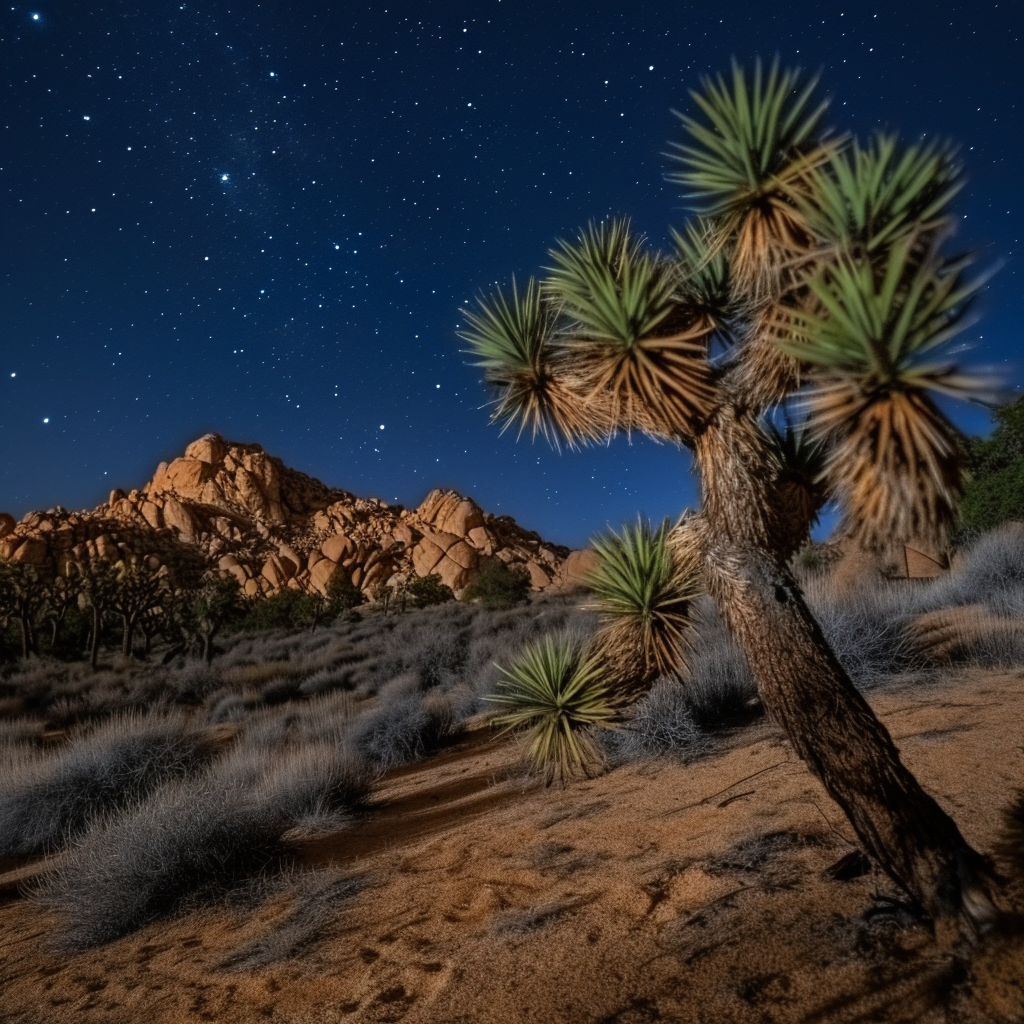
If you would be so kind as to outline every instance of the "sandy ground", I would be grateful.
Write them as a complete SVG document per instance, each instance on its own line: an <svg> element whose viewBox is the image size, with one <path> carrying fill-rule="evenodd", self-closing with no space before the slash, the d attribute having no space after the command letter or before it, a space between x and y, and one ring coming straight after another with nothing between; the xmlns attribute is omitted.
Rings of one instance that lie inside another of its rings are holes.
<svg viewBox="0 0 1024 1024"><path fill-rule="evenodd" d="M159 923L97 950L67 958L48 949L60 922L27 899L17 875L0 879L0 1020L12 1022L342 1021L349 1022L745 1022L1024 1022L1024 942L1020 933L988 942L964 960L940 952L924 927L910 923L892 901L894 886L871 871L841 882L826 871L854 849L848 824L773 727L766 723L733 734L720 752L689 767L662 761L622 769L564 789L531 783L517 768L515 745L479 731L442 756L394 774L381 784L376 809L345 832L306 841L300 847L302 865L361 875L366 885L354 899L327 914L326 923L294 957L259 969L231 967L231 958L256 941L288 931L295 907L280 895L251 910L218 908ZM987 852L996 838L1000 809L1024 782L1024 673L979 673L871 697L913 771L956 819L969 841Z"/></svg>

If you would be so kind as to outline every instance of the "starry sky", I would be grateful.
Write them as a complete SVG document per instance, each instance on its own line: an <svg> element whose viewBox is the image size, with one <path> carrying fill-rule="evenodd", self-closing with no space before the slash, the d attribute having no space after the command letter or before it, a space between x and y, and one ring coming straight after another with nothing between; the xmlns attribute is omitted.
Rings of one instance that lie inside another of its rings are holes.
<svg viewBox="0 0 1024 1024"><path fill-rule="evenodd" d="M1024 5L1015 0L721 2L566 0L389 0L336 3L40 0L39 6L6 6L0 20L0 283L0 508L17 515L56 504L91 508L115 486L130 489L206 430L261 445L290 465L359 494L416 505L431 486L452 486L556 542L580 547L594 531L636 515L672 516L698 500L687 453L640 439L563 455L488 427L487 396L456 335L460 308L492 284L538 271L552 243L594 217L626 214L659 247L687 214L677 187L665 181L667 143L682 136L672 109L686 109L700 77L761 54L820 71L836 128L866 134L881 127L953 140L960 146L970 180L959 201L961 242L978 250L981 266L1003 264L984 292L970 361L999 368L1011 387L1024 380L1021 174L1024 163ZM985 411L961 407L955 417L971 433L987 429Z"/></svg>

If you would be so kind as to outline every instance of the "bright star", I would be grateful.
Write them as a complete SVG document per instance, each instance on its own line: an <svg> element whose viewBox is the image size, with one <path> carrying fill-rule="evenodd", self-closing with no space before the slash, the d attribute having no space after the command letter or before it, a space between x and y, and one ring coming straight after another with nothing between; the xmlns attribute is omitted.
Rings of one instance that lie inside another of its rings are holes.
<svg viewBox="0 0 1024 1024"><path fill-rule="evenodd" d="M42 421L44 424L48 424L49 422L49 417L44 417Z"/></svg>
<svg viewBox="0 0 1024 1024"><path fill-rule="evenodd" d="M229 179L229 175L227 174L222 174L219 179L223 182L227 182Z"/></svg>
<svg viewBox="0 0 1024 1024"><path fill-rule="evenodd" d="M38 13L33 13L30 18L34 21L40 21L42 16Z"/></svg>
<svg viewBox="0 0 1024 1024"><path fill-rule="evenodd" d="M380 430L384 430L385 429L385 425L383 424L381 424L379 428Z"/></svg>

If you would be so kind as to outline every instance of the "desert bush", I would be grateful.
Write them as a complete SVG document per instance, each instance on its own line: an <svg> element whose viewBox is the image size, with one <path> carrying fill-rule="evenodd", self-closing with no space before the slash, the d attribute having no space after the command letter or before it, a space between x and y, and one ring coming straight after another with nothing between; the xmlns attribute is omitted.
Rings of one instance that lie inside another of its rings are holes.
<svg viewBox="0 0 1024 1024"><path fill-rule="evenodd" d="M496 557L492 557L484 560L462 595L462 601L477 602L485 608L494 610L511 608L528 602L531 586L530 574L524 564L511 565Z"/></svg>
<svg viewBox="0 0 1024 1024"><path fill-rule="evenodd" d="M998 615L1024 616L1024 525L1010 523L982 535L960 553L951 571L923 589L917 604L919 610L926 611L946 607L983 604Z"/></svg>
<svg viewBox="0 0 1024 1024"><path fill-rule="evenodd" d="M806 599L820 625L831 648L853 682L861 688L874 687L894 676L920 670L923 666L916 647L904 631L918 593L914 581L875 581L844 591L836 591L829 578L821 577L807 582L805 589Z"/></svg>
<svg viewBox="0 0 1024 1024"><path fill-rule="evenodd" d="M330 871L316 870L289 873L271 890L270 896L286 894L292 898L293 906L285 918L277 923L265 934L235 951L219 965L223 970L254 970L295 957L303 952L316 941L330 924L338 910L360 893L365 886L365 879L357 876L342 876Z"/></svg>
<svg viewBox="0 0 1024 1024"><path fill-rule="evenodd" d="M454 592L442 580L439 574L429 574L429 575L412 579L407 585L406 592L408 598L416 608L422 608L433 605L446 603L455 599Z"/></svg>
<svg viewBox="0 0 1024 1024"><path fill-rule="evenodd" d="M697 758L711 748L712 740L701 728L695 717L686 687L676 678L658 680L646 696L630 708L625 719L617 729L601 731L599 742L613 764L661 756L670 756L686 762Z"/></svg>
<svg viewBox="0 0 1024 1024"><path fill-rule="evenodd" d="M457 725L451 704L442 694L429 700L417 691L395 696L387 695L380 705L362 715L354 722L349 736L358 750L382 773L399 766L419 759L435 751L456 733Z"/></svg>
<svg viewBox="0 0 1024 1024"><path fill-rule="evenodd" d="M33 752L5 774L0 785L0 856L25 856L59 848L75 838L96 818L137 802L162 782L197 771L209 756L204 742L180 714L153 714L145 716L127 715L79 732L64 748L50 755Z"/></svg>
<svg viewBox="0 0 1024 1024"><path fill-rule="evenodd" d="M745 657L733 640L719 613L709 598L703 597L696 602L695 623L695 637L688 658L688 667L683 676L687 704L696 723L704 730L710 730L739 721L750 716L757 697L757 689Z"/></svg>
<svg viewBox="0 0 1024 1024"><path fill-rule="evenodd" d="M264 751L245 745L197 779L178 781L163 787L144 802L126 810L90 830L44 881L37 898L62 915L61 944L72 949L94 946L124 935L152 920L219 897L251 875L281 860L285 853L283 838L287 830L320 822L336 825L340 815L365 799L370 780L363 764L339 747L323 744L284 752L268 766Z"/></svg>

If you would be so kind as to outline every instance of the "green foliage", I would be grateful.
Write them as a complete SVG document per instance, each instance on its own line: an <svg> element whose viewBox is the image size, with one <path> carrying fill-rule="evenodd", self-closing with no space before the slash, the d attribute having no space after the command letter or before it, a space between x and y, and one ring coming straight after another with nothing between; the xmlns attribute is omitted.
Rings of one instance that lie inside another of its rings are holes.
<svg viewBox="0 0 1024 1024"><path fill-rule="evenodd" d="M679 278L670 263L643 250L642 238L633 234L628 220L613 219L584 228L575 242L560 241L550 255L554 264L543 286L561 303L563 312L579 324L580 332L588 338L607 342L628 349L638 340L659 328L679 308L672 297Z"/></svg>
<svg viewBox="0 0 1024 1024"><path fill-rule="evenodd" d="M818 80L802 81L800 70L780 70L778 61L773 61L767 72L759 60L750 76L734 62L730 82L722 76L702 79L702 92L690 92L706 121L677 114L693 141L689 144L672 143L673 155L684 167L669 178L684 185L705 215L729 217L743 211L752 198L777 189L781 178L794 167L794 157L815 144L828 103L814 100Z"/></svg>
<svg viewBox="0 0 1024 1024"><path fill-rule="evenodd" d="M287 588L282 588L270 596L262 599L258 598L253 601L240 625L242 629L257 631L280 629L306 628L312 623L315 612L314 599L311 595Z"/></svg>
<svg viewBox="0 0 1024 1024"><path fill-rule="evenodd" d="M326 610L328 614L335 614L353 609L362 603L364 599L363 595L359 588L355 586L347 572L343 570L336 570L331 577L326 588Z"/></svg>
<svg viewBox="0 0 1024 1024"><path fill-rule="evenodd" d="M901 147L895 135L879 133L867 147L857 141L817 170L809 190L796 193L794 197L812 231L820 238L841 245L848 251L878 252L925 226L933 229L946 220L950 203L964 185L960 167L948 145L933 142Z"/></svg>
<svg viewBox="0 0 1024 1024"><path fill-rule="evenodd" d="M595 727L611 727L619 712L619 704L612 690L604 680L599 660L587 651L582 640L548 635L526 646L507 667L498 666L501 676L495 694L487 699L508 708L494 722L506 730L524 730L528 738L528 750L536 768L546 773L550 781L556 777L564 781L581 772L587 774L601 763L602 757L591 736Z"/></svg>
<svg viewBox="0 0 1024 1024"><path fill-rule="evenodd" d="M997 425L988 439L973 438L970 445L970 461L973 475L967 483L961 508L963 531L968 532L982 532L1009 520L1024 521L1024 398L1020 398L995 410L993 414Z"/></svg>
<svg viewBox="0 0 1024 1024"><path fill-rule="evenodd" d="M525 565L519 564L510 565L496 557L485 559L463 594L463 600L479 602L485 608L494 610L511 608L527 602L531 587L531 582L529 572Z"/></svg>
<svg viewBox="0 0 1024 1024"><path fill-rule="evenodd" d="M784 351L817 368L855 379L861 392L867 396L897 388L930 388L959 398L971 393L974 380L954 371L950 361L939 356L944 345L963 327L970 304L981 282L967 280L964 275L933 259L920 261L910 240L893 246L880 266L847 256L825 266L808 284L817 302L815 310L793 315L794 339L780 342Z"/></svg>
<svg viewBox="0 0 1024 1024"><path fill-rule="evenodd" d="M409 599L415 607L419 608L446 603L455 599L454 592L442 580L440 574L429 574L429 575L412 579L407 586L406 593Z"/></svg>

